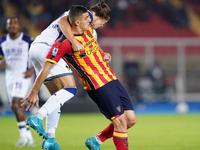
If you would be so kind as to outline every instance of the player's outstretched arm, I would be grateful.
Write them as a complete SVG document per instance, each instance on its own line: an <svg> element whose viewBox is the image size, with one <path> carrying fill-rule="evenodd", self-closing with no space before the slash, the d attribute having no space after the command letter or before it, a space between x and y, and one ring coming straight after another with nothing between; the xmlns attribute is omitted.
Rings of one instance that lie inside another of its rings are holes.
<svg viewBox="0 0 200 150"><path fill-rule="evenodd" d="M79 51L85 48L84 47L84 46L75 39L74 35L73 35L71 30L71 26L68 21L68 16L63 16L65 17L60 18L58 22L58 24L62 32L65 36L70 42L72 45L72 49L75 51Z"/></svg>
<svg viewBox="0 0 200 150"><path fill-rule="evenodd" d="M26 112L29 108L30 111L33 107L35 103L37 107L38 105L39 107L39 103L38 92L42 84L46 78L50 70L53 66L54 64L50 62L45 62L45 63L42 68L34 83L33 87L30 93L25 99L21 100L21 106L22 106L28 103L28 106L26 108Z"/></svg>

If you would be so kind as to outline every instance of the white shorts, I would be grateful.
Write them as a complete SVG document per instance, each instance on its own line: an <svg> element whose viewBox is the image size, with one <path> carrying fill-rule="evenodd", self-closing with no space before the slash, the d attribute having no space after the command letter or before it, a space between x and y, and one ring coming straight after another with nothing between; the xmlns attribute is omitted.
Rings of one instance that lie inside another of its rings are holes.
<svg viewBox="0 0 200 150"><path fill-rule="evenodd" d="M11 76L6 76L6 86L9 100L10 104L12 102L12 98L18 98L22 99L26 96L29 89L29 87L32 83L33 79L32 81L33 78L29 77L31 78L23 78L24 74L20 74L20 75L13 74L13 76L9 75Z"/></svg>
<svg viewBox="0 0 200 150"><path fill-rule="evenodd" d="M37 76L42 67L45 62L46 57L48 53L51 48L51 46L50 46L45 43L33 43L30 48L29 53L30 58L33 65L35 69L36 73ZM53 66L50 71L45 81L46 82L51 80L55 78L57 78L63 76L72 75L72 71L66 62L61 58L58 63Z"/></svg>

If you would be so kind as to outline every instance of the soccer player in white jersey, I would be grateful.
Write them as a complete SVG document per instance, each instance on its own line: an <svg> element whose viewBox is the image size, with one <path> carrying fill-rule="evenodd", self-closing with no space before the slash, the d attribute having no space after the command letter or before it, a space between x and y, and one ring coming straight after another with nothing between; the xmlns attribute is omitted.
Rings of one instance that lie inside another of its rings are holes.
<svg viewBox="0 0 200 150"><path fill-rule="evenodd" d="M6 85L9 101L11 103L11 107L16 116L17 124L19 128L20 138L17 143L15 147L33 147L35 144L31 134L30 130L26 125L25 121L27 118L24 108L24 106L21 106L20 100L21 100L26 97L27 91L31 83L31 77L34 71L34 69L31 65L28 52L31 42L32 42L29 36L20 31L20 26L17 18L10 18L8 19L7 20L6 28L8 32L8 33L0 39L0 64L2 68L5 68L6 81Z"/></svg>
<svg viewBox="0 0 200 150"><path fill-rule="evenodd" d="M71 70L65 62L61 59L50 71L45 81L45 84L49 91L52 96L48 99L46 103L40 108L37 114L37 118L35 119L31 118L31 117L27 120L27 124L33 128L46 139L42 142L42 147L48 149L54 148L55 149L60 149L55 139L55 130L57 126L60 114L60 108L65 102L73 97L76 93L76 87L73 75ZM71 27L68 22L67 19L68 12L65 12L62 16L50 24L34 41L31 46L30 51L30 56L36 71L37 75L42 75L39 73L45 61L46 56L54 42L59 36L61 32L67 37L72 44L72 48L74 44L75 47L80 44L80 48L73 48L74 50L78 50L82 49L82 45L76 40L71 32ZM91 26L95 29L102 26L109 20L110 16L110 10L106 3L102 0L100 0L97 4L91 7L91 11L93 15L93 20ZM29 104L26 108L31 110L34 104L38 105L38 90L43 82L41 80L39 84L37 83L38 77L34 85L37 89L32 90L28 97L21 102L24 102ZM31 124L32 120L33 121L42 123L41 122L46 116L46 134L41 124L41 131L39 128L35 128ZM110 54L106 54L106 59L110 60ZM34 121L38 119L39 117L39 121Z"/></svg>

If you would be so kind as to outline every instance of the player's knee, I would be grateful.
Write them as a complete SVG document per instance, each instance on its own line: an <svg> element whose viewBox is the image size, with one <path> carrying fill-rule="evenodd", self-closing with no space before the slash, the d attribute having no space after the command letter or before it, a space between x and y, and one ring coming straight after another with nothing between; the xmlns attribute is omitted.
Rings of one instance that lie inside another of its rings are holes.
<svg viewBox="0 0 200 150"><path fill-rule="evenodd" d="M133 110L126 110L124 113L126 117L127 123L127 128L131 128L132 126L136 124L137 121L136 116Z"/></svg>
<svg viewBox="0 0 200 150"><path fill-rule="evenodd" d="M58 100L56 101L60 102L58 103L62 105L67 101L74 97L77 92L77 91L76 87L66 87L53 94L54 98Z"/></svg>
<svg viewBox="0 0 200 150"><path fill-rule="evenodd" d="M125 115L121 115L120 117L114 119L113 122L114 125L116 130L121 131L126 131L127 129L127 122L125 117L123 116Z"/></svg>
<svg viewBox="0 0 200 150"><path fill-rule="evenodd" d="M136 124L137 120L137 118L135 117L131 117L133 118L128 119L127 124L127 128L131 128L132 126Z"/></svg>
<svg viewBox="0 0 200 150"><path fill-rule="evenodd" d="M11 108L14 112L15 111L20 108L21 108L20 103L20 99L14 98L12 99Z"/></svg>

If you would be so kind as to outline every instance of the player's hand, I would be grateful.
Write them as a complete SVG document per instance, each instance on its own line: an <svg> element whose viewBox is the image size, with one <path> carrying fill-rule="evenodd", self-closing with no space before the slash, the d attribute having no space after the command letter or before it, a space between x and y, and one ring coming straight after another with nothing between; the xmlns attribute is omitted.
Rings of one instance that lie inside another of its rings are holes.
<svg viewBox="0 0 200 150"><path fill-rule="evenodd" d="M25 72L23 73L25 74L24 78L28 78L31 77L34 71L34 67L31 68Z"/></svg>
<svg viewBox="0 0 200 150"><path fill-rule="evenodd" d="M31 70L27 70L24 74L25 74L24 78L28 78L32 76L32 71Z"/></svg>
<svg viewBox="0 0 200 150"><path fill-rule="evenodd" d="M1 60L0 61L0 66L5 69L7 66L6 61L7 60L3 59Z"/></svg>
<svg viewBox="0 0 200 150"><path fill-rule="evenodd" d="M79 51L85 48L84 47L84 46L76 40L75 41L74 40L72 44L71 42L72 46L72 49L75 51Z"/></svg>
<svg viewBox="0 0 200 150"><path fill-rule="evenodd" d="M108 63L111 61L111 57L110 53L103 53L105 54L104 58L107 64Z"/></svg>
<svg viewBox="0 0 200 150"><path fill-rule="evenodd" d="M26 108L26 112L28 110L32 110L32 109L35 103L37 107L38 106L40 105L38 105L39 101L38 93L36 92L30 91L32 92L28 95L29 96L24 99L19 102L21 102L21 106L22 106L28 103L28 106Z"/></svg>

